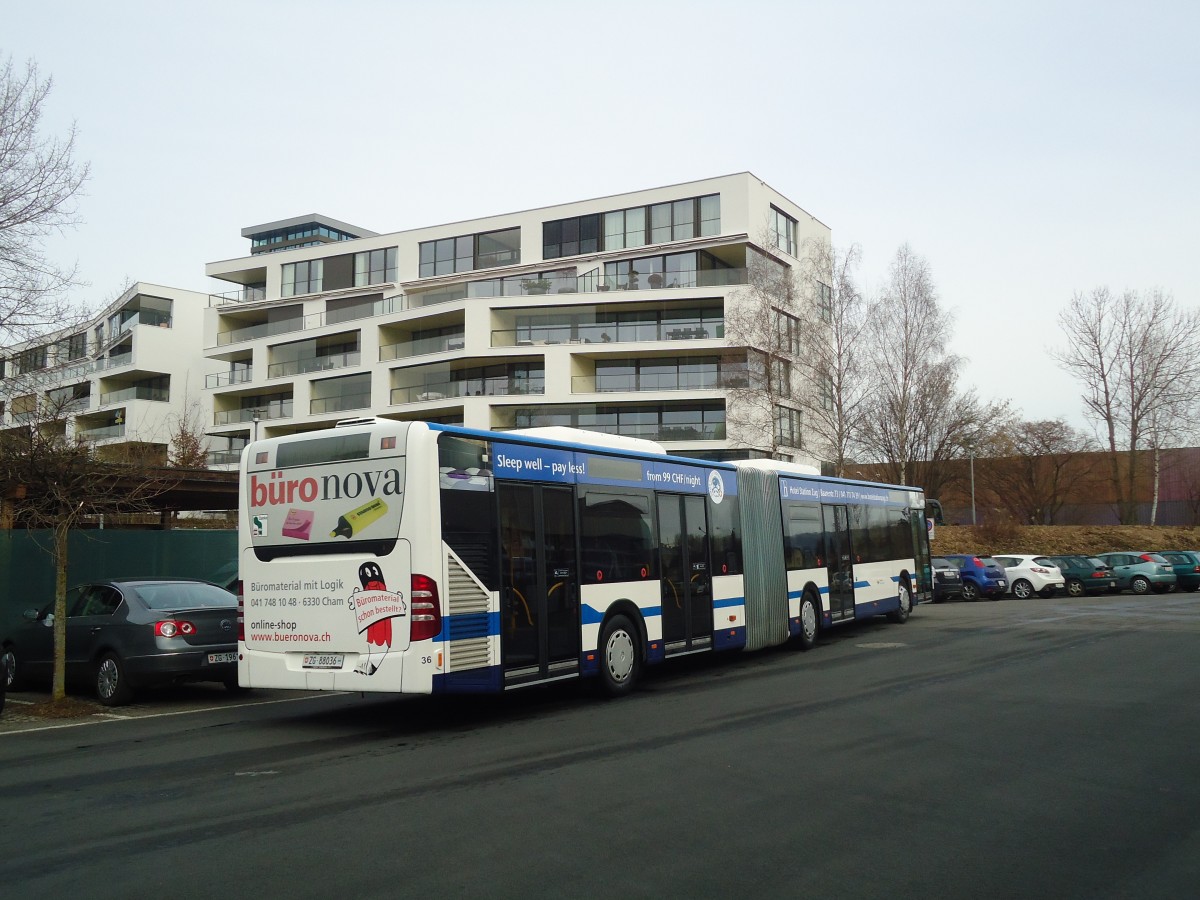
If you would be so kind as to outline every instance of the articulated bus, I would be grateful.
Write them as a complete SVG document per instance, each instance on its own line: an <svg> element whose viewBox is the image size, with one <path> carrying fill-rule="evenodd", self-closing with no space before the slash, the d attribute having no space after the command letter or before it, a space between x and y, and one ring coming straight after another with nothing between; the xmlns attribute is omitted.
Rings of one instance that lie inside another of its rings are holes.
<svg viewBox="0 0 1200 900"><path fill-rule="evenodd" d="M420 422L361 418L330 429L255 441L242 454L240 519L239 684L249 687L421 693L493 692L569 678L594 678L611 696L630 692L645 667L682 654L756 649L788 642L808 650L822 629L882 614L902 624L916 603L927 599L929 549L920 489L822 477L803 467L769 462L720 463L669 456L654 442L565 428L499 432Z"/></svg>

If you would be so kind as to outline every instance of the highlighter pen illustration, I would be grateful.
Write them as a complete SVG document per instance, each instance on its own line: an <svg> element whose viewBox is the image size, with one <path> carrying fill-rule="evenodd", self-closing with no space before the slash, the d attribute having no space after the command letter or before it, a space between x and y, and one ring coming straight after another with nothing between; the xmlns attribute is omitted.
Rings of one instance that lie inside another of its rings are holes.
<svg viewBox="0 0 1200 900"><path fill-rule="evenodd" d="M385 515L388 509L386 503L381 499L375 498L365 504L339 517L336 528L330 533L330 537L343 536L349 539Z"/></svg>

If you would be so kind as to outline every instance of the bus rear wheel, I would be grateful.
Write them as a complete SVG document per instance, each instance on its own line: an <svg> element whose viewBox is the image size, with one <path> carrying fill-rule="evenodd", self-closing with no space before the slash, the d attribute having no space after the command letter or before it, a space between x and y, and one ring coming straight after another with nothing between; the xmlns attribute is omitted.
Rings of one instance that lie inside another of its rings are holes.
<svg viewBox="0 0 1200 900"><path fill-rule="evenodd" d="M806 591L802 596L799 613L800 627L800 632L796 643L802 651L807 651L815 646L819 628L819 613L815 597L810 591Z"/></svg>
<svg viewBox="0 0 1200 900"><path fill-rule="evenodd" d="M614 615L606 623L602 632L600 644L601 656L601 680L604 693L610 697L624 696L633 690L640 676L641 662L638 631L626 615Z"/></svg>

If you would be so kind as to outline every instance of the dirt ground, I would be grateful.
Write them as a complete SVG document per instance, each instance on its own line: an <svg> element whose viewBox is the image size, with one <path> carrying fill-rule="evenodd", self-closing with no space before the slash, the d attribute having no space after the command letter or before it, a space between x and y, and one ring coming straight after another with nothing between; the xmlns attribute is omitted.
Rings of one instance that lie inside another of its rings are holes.
<svg viewBox="0 0 1200 900"><path fill-rule="evenodd" d="M982 525L978 526L937 526L931 544L933 554L968 553L987 555L1009 553L1032 553L1050 555L1125 551L1200 550L1200 528L1186 527L1114 526L1044 526Z"/></svg>

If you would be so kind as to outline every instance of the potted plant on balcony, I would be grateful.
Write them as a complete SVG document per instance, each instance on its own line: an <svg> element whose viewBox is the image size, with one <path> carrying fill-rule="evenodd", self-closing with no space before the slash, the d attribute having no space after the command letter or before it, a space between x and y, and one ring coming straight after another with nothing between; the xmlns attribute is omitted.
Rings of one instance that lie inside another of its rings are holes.
<svg viewBox="0 0 1200 900"><path fill-rule="evenodd" d="M658 289L662 287L663 283L663 276L657 272L653 272L648 277L648 283L652 289Z"/></svg>
<svg viewBox="0 0 1200 900"><path fill-rule="evenodd" d="M537 294L547 294L551 286L551 281L544 278L538 278L536 279L526 279L521 281L521 285L526 294L534 295Z"/></svg>

